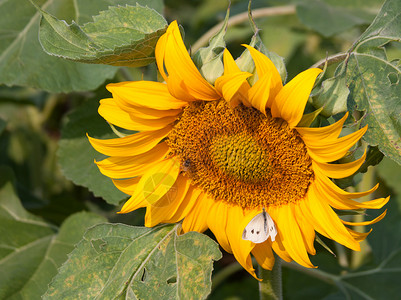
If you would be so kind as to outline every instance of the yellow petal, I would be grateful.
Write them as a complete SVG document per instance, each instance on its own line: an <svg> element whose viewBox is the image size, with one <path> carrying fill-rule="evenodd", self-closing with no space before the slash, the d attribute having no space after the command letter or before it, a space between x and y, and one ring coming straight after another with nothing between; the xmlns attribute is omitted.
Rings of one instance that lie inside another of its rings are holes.
<svg viewBox="0 0 401 300"><path fill-rule="evenodd" d="M178 176L177 180L168 192L161 198L147 207L145 218L145 226L150 227L156 226L158 223L168 222L175 213L179 207L182 201L185 197L190 185L190 181L183 176Z"/></svg>
<svg viewBox="0 0 401 300"><path fill-rule="evenodd" d="M271 113L274 118L281 118L287 121L287 122L292 129L298 124L302 117L306 103L308 99L316 78L322 71L321 69L313 68L314 69L309 69L299 74L282 88L275 98L271 106Z"/></svg>
<svg viewBox="0 0 401 300"><path fill-rule="evenodd" d="M253 243L247 240L242 240L242 235L243 231L249 222L255 214L255 211L251 211L246 214L241 207L235 206L230 207L227 223L227 234L232 251L234 256L241 265L245 269L253 276L258 279L256 275L253 267L251 258L250 254L256 244Z"/></svg>
<svg viewBox="0 0 401 300"><path fill-rule="evenodd" d="M314 247L315 235L316 237L315 231L313 226L303 213L299 205L293 205L294 216L295 215L296 216L296 220L300 229L306 248L307 252L315 256L316 252L316 251Z"/></svg>
<svg viewBox="0 0 401 300"><path fill-rule="evenodd" d="M321 162L316 161L312 161L312 164L314 171L317 167L321 172L321 173L328 177L336 179L343 178L350 176L356 172L358 170L365 160L366 156L366 149L365 151L361 158L358 159L352 162L341 164L332 164Z"/></svg>
<svg viewBox="0 0 401 300"><path fill-rule="evenodd" d="M227 222L229 211L229 205L222 201L215 201L210 209L207 219L207 224L210 229L214 234L217 240L226 252L232 253L231 247L229 243L226 231L227 231Z"/></svg>
<svg viewBox="0 0 401 300"><path fill-rule="evenodd" d="M224 75L216 79L215 84L217 90L222 93L224 99L229 103L233 102L233 106L239 105L237 104L245 101L248 95L244 94L245 90L243 87L244 84L247 84L246 79L252 75L252 74L245 72L239 72L237 73L232 73L228 75Z"/></svg>
<svg viewBox="0 0 401 300"><path fill-rule="evenodd" d="M277 255L282 259L287 262L291 262L292 260L291 256L289 255L282 242L282 239L279 233L276 236L275 240L272 244L272 248Z"/></svg>
<svg viewBox="0 0 401 300"><path fill-rule="evenodd" d="M229 74L241 72L240 68L237 65L230 52L226 49L225 48L223 55L224 71L224 75L229 75Z"/></svg>
<svg viewBox="0 0 401 300"><path fill-rule="evenodd" d="M259 265L263 268L268 270L272 270L275 260L272 249L271 241L269 240L259 244L256 244L252 251L252 253L256 260Z"/></svg>
<svg viewBox="0 0 401 300"><path fill-rule="evenodd" d="M154 119L148 120L144 119L134 118L128 113L120 108L113 99L104 99L100 101L100 105L98 111L101 116L110 123L122 128L130 130L141 131L148 131L155 130L163 128L172 123L176 120L176 116L165 117L158 119Z"/></svg>
<svg viewBox="0 0 401 300"><path fill-rule="evenodd" d="M288 204L269 209L269 215L272 211L271 217L275 220L277 229L284 247L292 259L298 263L306 267L310 268L314 267L309 259L304 241L299 227L292 209L292 204Z"/></svg>
<svg viewBox="0 0 401 300"><path fill-rule="evenodd" d="M107 85L106 87L121 105L128 108L132 106L135 107L144 107L159 110L179 109L189 104L185 101L179 100L170 95L166 84L149 81L130 81L128 82L112 83Z"/></svg>
<svg viewBox="0 0 401 300"><path fill-rule="evenodd" d="M130 197L124 205L120 212L116 212L119 214L126 213L133 211L134 211L140 208L145 207L149 204L148 203L143 197L137 197L133 195L133 196ZM127 208L129 205L129 209Z"/></svg>
<svg viewBox="0 0 401 300"><path fill-rule="evenodd" d="M226 99L229 103L231 108L235 107L241 103L248 107L252 106L248 100L247 97L248 90L250 89L250 86L247 80L244 80L243 83L238 89L237 93L230 99ZM228 75L241 72L240 68L238 67L229 51L225 48L223 56L224 68L224 76ZM221 93L221 90L217 89L220 93Z"/></svg>
<svg viewBox="0 0 401 300"><path fill-rule="evenodd" d="M125 203L120 212L121 213L127 213L135 209L133 204L139 202L146 202L146 206L151 205L157 201L162 197L168 192L175 182L178 176L180 169L179 163L176 162L175 159L166 159L161 161L151 168L143 175L138 183L135 191L130 200Z"/></svg>
<svg viewBox="0 0 401 300"><path fill-rule="evenodd" d="M190 99L193 97L200 100L216 100L220 98L220 96L210 84L203 78L190 57L183 42L178 26L176 21L173 21L169 26L166 32L156 46L156 59L159 70L168 84L170 93L176 98L184 100L188 97ZM187 97L182 97L186 93L177 92L181 87L181 85L185 86L188 91ZM181 84L172 89L169 82L172 77L175 79L175 83ZM167 74L163 71L165 66Z"/></svg>
<svg viewBox="0 0 401 300"><path fill-rule="evenodd" d="M300 134L302 136L303 140L309 141L310 140L315 141L313 140L333 139L338 138L339 134L341 133L342 127L344 123L348 116L348 112L346 112L346 114L339 120L333 124L323 127L313 128L301 127L297 127L296 129Z"/></svg>
<svg viewBox="0 0 401 300"><path fill-rule="evenodd" d="M195 231L203 233L207 229L207 219L210 209L213 204L214 200L209 197L203 192L198 198L191 211L187 215L184 220L182 224L182 228L184 232Z"/></svg>
<svg viewBox="0 0 401 300"><path fill-rule="evenodd" d="M371 228L368 232L364 233L360 233L353 230L349 228L347 228L351 235L357 242L361 242L366 239L367 236L371 233L372 229Z"/></svg>
<svg viewBox="0 0 401 300"><path fill-rule="evenodd" d="M170 125L166 127L159 130L152 131L141 132L128 136L121 138L117 138L105 140L98 139L92 138L88 136L89 141L95 150L108 156L129 156L138 155L146 152L150 150L154 147L163 139L168 135L172 128Z"/></svg>
<svg viewBox="0 0 401 300"><path fill-rule="evenodd" d="M264 77L265 74L271 74L271 78L270 83L267 87L269 90L269 98L266 103L267 107L272 107L272 104L275 98L283 87L280 74L272 61L268 57L252 47L247 45L243 45L249 50L252 57L255 63L256 69L258 74L259 80Z"/></svg>
<svg viewBox="0 0 401 300"><path fill-rule="evenodd" d="M157 110L149 108L141 107L136 107L132 106L128 108L126 107L122 107L118 104L122 109L129 113L130 117L134 119L145 119L143 120L150 119L159 119L167 117L177 117L182 111L181 109Z"/></svg>
<svg viewBox="0 0 401 300"><path fill-rule="evenodd" d="M269 88L271 81L272 74L270 73L266 73L249 89L248 94L249 101L253 107L257 109L265 115L266 115L266 108L270 93L270 88Z"/></svg>
<svg viewBox="0 0 401 300"><path fill-rule="evenodd" d="M191 185L188 190L185 197L184 197L175 213L170 217L169 222L170 223L176 223L180 221L187 216L192 209L194 205L198 202L198 198L199 198L201 194L203 194L202 190L198 189Z"/></svg>
<svg viewBox="0 0 401 300"><path fill-rule="evenodd" d="M378 187L379 186L378 184L371 189L367 191L361 192L352 193L345 191L340 188L334 183L318 169L316 169L315 172L317 182L326 189L331 191L337 195L348 198L349 199L359 198L370 194L375 191Z"/></svg>
<svg viewBox="0 0 401 300"><path fill-rule="evenodd" d="M314 226L316 231L337 242L355 251L360 251L360 245L354 240L337 215L323 200L325 195L321 195L312 183L308 191L307 197L302 201L300 201L300 207L304 213Z"/></svg>
<svg viewBox="0 0 401 300"><path fill-rule="evenodd" d="M188 87L185 83L183 79L177 76L170 76L168 81L167 84L168 89L170 93L179 99L185 99L185 101L190 102L200 100L191 94L191 92Z"/></svg>
<svg viewBox="0 0 401 300"><path fill-rule="evenodd" d="M306 146L309 154L311 158L318 162L331 162L339 159L343 157L352 146L363 136L367 129L367 127L365 127L351 134L342 137L337 139L313 140L304 140Z"/></svg>
<svg viewBox="0 0 401 300"><path fill-rule="evenodd" d="M350 199L351 198L357 198L353 193L349 193L346 195L337 193L323 183L320 179L320 174L316 173L315 187L321 195L325 195L325 199L329 205L337 209L345 210L362 209L379 209L383 207L387 203L388 199L384 198L377 199L369 201L362 202L358 202ZM362 195L366 195L377 189L378 185L366 193L366 192ZM360 196L359 192L356 196Z"/></svg>
<svg viewBox="0 0 401 300"><path fill-rule="evenodd" d="M152 167L157 164L166 157L170 150L169 146L164 142L159 144L149 151L142 154L137 155L129 157L123 157L113 156L105 159L96 163L101 173L111 178L120 179L129 178L139 176L143 174Z"/></svg>
<svg viewBox="0 0 401 300"><path fill-rule="evenodd" d="M342 220L341 220L343 224L354 226L361 226L370 225L378 222L384 218L386 214L387 210L386 209L383 213L374 219L370 221L358 222L350 222Z"/></svg>
<svg viewBox="0 0 401 300"><path fill-rule="evenodd" d="M126 194L131 195L133 194L140 179L139 175L138 177L127 179L118 179L120 180L112 179L112 180L115 186L121 191Z"/></svg>
<svg viewBox="0 0 401 300"><path fill-rule="evenodd" d="M155 48L155 53L156 63L158 67L158 69L163 78L166 83L168 79L168 76L165 71L164 63L164 59L166 48L168 36L167 34L163 34L158 40L158 41Z"/></svg>

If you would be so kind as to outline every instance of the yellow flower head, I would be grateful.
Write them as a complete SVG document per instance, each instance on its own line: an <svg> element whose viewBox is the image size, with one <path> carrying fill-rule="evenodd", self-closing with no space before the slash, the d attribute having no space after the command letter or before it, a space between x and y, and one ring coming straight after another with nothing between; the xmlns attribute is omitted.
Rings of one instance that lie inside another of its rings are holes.
<svg viewBox="0 0 401 300"><path fill-rule="evenodd" d="M117 83L106 86L114 98L100 100L99 112L107 121L119 127L140 132L125 137L107 140L89 139L94 148L110 157L97 163L101 172L112 179L117 188L132 196L122 208L120 213L127 213L146 206L145 226L154 226L160 223L173 223L181 221L183 232L211 230L223 248L234 255L241 265L256 278L250 253L264 269L272 269L274 262L273 251L286 261L295 261L305 267L313 267L307 253L314 255L315 231L353 250L360 250L360 243L369 233L357 233L344 225L369 225L383 218L386 212L370 222L352 223L341 220L333 210L368 209L380 209L389 199L383 198L361 203L353 200L373 192L377 186L366 192L349 193L336 186L330 178L344 178L356 172L365 159L365 155L356 161L344 164L330 164L344 156L366 131L366 127L346 136L339 137L346 115L336 123L322 128L297 127L316 78L322 70L314 68L304 71L284 86L277 70L269 58L250 46L246 46L255 62L258 79L252 87L247 80L252 74L241 71L228 51L224 51L224 75L218 78L213 86L203 78L189 56L181 37L177 23L173 22L158 42L156 48L156 62L165 83L142 81ZM261 229L264 238L251 238L259 233Z"/></svg>

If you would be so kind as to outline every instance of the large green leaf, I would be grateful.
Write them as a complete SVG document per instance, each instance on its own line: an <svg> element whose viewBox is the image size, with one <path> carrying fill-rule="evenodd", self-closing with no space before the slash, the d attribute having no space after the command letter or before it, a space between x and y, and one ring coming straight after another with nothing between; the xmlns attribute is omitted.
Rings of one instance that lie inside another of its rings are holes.
<svg viewBox="0 0 401 300"><path fill-rule="evenodd" d="M39 36L41 44L44 49L48 54L80 62L99 64L106 64L118 66L126 66L137 67L147 65L155 60L154 53L154 49L158 39L165 31L167 24L166 20L158 13L155 10L137 5L138 6L111 7L107 10L102 12L98 15L93 17L93 22L87 23L81 27L74 22L69 26L65 21L60 20L44 11L41 11L43 16L41 22Z"/></svg>
<svg viewBox="0 0 401 300"><path fill-rule="evenodd" d="M315 30L324 36L328 37L347 30L357 25L368 24L373 20L375 14L372 14L372 10L379 9L382 2L382 0L369 0L361 1L355 0L351 1L347 0L298 0L296 9L299 19L307 26Z"/></svg>
<svg viewBox="0 0 401 300"><path fill-rule="evenodd" d="M12 175L10 169L0 167L0 279L0 299L40 299L47 289L48 285L62 263L67 259L67 255L73 248L74 244L78 242L87 228L91 226L105 221L105 219L92 213L78 213L69 217L63 224L57 234L57 228L26 211L22 206L15 193L12 183Z"/></svg>
<svg viewBox="0 0 401 300"><path fill-rule="evenodd" d="M345 62L338 66L335 77L327 79L323 84L319 95L313 99L313 104L317 107L323 107L323 115L328 116L345 111L345 100L349 111L357 110L363 112L360 126L368 125L368 130L363 139L371 146L376 146L388 157L401 164L401 88L400 80L401 76L400 66L388 60L385 50L381 47L389 41L401 41L401 2L397 0L389 0L384 5L372 24L362 35L350 50Z"/></svg>
<svg viewBox="0 0 401 300"><path fill-rule="evenodd" d="M105 79L113 77L117 69L111 66L97 65L91 65L73 62L50 56L44 52L38 41L38 30L40 14L28 0L3 0L0 7L4 13L0 21L0 82L9 85L21 85L54 92L62 92L92 90L103 83ZM37 0L36 3L45 10L59 18L70 22L74 19L77 24L83 24L92 20L92 15L97 15L99 11L107 9L109 5L141 4L156 8L160 11L162 7L162 0L102 0L92 1L78 0L74 1L66 0Z"/></svg>
<svg viewBox="0 0 401 300"><path fill-rule="evenodd" d="M97 196L101 197L111 204L118 205L120 201L128 196L117 189L109 178L101 174L93 159L100 160L106 157L92 148L85 133L92 137L105 139L115 137L106 121L103 120L97 112L98 105L98 101L89 100L68 115L61 132L61 139L59 143L59 149L58 153L60 165L65 176L76 184L87 187Z"/></svg>
<svg viewBox="0 0 401 300"><path fill-rule="evenodd" d="M401 76L401 70L396 66L384 59L367 53L358 53L356 52L352 54L348 63L348 77L352 99L355 101L357 110L366 112L362 123L369 125L369 129L363 138L371 145L377 145L384 154L400 164L401 164L401 96L401 87L399 80L395 83L391 82L390 74L399 77Z"/></svg>
<svg viewBox="0 0 401 300"><path fill-rule="evenodd" d="M211 286L212 261L220 259L221 254L216 243L204 235L195 232L191 232L183 235L176 235L181 225L166 225L153 228L135 227L119 224L103 224L90 229L78 245L51 284L48 292L44 295L44 299L180 299L203 299L209 294Z"/></svg>
<svg viewBox="0 0 401 300"><path fill-rule="evenodd" d="M357 110L366 112L361 123L369 125L369 129L364 138L370 145L377 145L384 154L401 165L401 86L400 82L401 74L401 70L399 66L387 60L386 53L380 46L392 41L401 41L401 2L397 0L388 0L383 6L377 17L355 45L350 55L347 65L347 83L350 89L350 97L353 101L348 106L355 106Z"/></svg>

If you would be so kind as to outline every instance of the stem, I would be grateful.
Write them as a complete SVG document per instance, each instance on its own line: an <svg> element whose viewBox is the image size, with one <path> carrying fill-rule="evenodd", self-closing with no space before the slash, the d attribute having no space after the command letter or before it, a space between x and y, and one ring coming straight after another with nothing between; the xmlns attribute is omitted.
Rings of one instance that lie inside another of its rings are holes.
<svg viewBox="0 0 401 300"><path fill-rule="evenodd" d="M295 13L295 5L288 5L286 6L281 6L265 8L257 9L251 12L254 19L269 16L287 15ZM219 31L223 24L222 21L213 27L197 40L191 48L193 53L194 53L199 49L207 44L211 37L212 37ZM227 27L230 27L242 23L248 19L248 11L243 13L239 14L229 18Z"/></svg>
<svg viewBox="0 0 401 300"><path fill-rule="evenodd" d="M319 61L310 67L313 68L323 68L326 63L327 63L328 66L342 61L346 59L349 54L350 53L338 53L333 55Z"/></svg>
<svg viewBox="0 0 401 300"><path fill-rule="evenodd" d="M261 300L279 300L283 299L282 296L282 286L281 263L281 259L275 254L275 263L272 270L267 270L263 269L260 265L258 265L259 273L259 277L263 280L259 282L259 291Z"/></svg>

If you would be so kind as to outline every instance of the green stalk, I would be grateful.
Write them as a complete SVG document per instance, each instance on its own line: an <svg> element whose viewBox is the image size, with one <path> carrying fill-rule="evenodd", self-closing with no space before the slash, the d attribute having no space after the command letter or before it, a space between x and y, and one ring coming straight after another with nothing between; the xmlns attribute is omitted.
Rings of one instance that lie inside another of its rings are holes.
<svg viewBox="0 0 401 300"><path fill-rule="evenodd" d="M288 15L295 14L296 10L295 5L289 5L285 6L281 6L271 7L256 9L252 11L252 15L254 19L272 16ZM215 26L208 31L201 37L197 41L191 48L193 54L202 47L206 46L212 36L213 37L221 28L224 22L221 22ZM249 20L248 12L244 12L229 18L228 23L228 27L231 27L235 25L242 23Z"/></svg>
<svg viewBox="0 0 401 300"><path fill-rule="evenodd" d="M259 292L261 300L282 300L282 282L281 265L281 261L279 257L275 254L275 263L272 270L267 270L263 269L259 264L258 268L259 272L259 277L263 280L259 282Z"/></svg>

